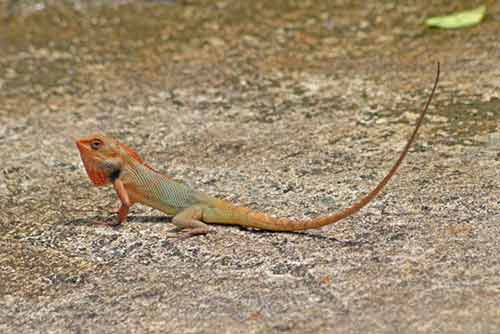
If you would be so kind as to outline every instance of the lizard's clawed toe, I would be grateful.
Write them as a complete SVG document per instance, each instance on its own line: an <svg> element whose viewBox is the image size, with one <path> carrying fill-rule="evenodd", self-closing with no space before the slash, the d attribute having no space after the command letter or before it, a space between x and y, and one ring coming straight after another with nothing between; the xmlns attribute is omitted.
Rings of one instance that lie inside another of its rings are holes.
<svg viewBox="0 0 500 334"><path fill-rule="evenodd" d="M121 225L121 223L117 221L103 220L101 221L95 221L91 222L91 225L102 227L116 227Z"/></svg>
<svg viewBox="0 0 500 334"><path fill-rule="evenodd" d="M211 233L215 233L217 231L210 229L201 228L187 229L180 229L176 228L171 230L172 231L165 236L170 239L174 239L174 242L181 241L195 236L204 235ZM174 233L171 232L174 231Z"/></svg>

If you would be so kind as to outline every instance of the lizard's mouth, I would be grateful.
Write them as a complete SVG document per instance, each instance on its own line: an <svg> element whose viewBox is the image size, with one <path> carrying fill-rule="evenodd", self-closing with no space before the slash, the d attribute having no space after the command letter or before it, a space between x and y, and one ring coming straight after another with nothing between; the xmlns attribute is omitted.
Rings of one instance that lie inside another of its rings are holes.
<svg viewBox="0 0 500 334"><path fill-rule="evenodd" d="M95 153L84 143L80 141L76 141L76 145L80 153L81 158L88 176L92 180L93 184L99 186L108 184L110 182L109 178L107 174L99 165L99 160L95 157Z"/></svg>
<svg viewBox="0 0 500 334"><path fill-rule="evenodd" d="M85 149L85 145L79 140L76 140L75 143L77 147L80 152L81 154L83 149L84 150Z"/></svg>

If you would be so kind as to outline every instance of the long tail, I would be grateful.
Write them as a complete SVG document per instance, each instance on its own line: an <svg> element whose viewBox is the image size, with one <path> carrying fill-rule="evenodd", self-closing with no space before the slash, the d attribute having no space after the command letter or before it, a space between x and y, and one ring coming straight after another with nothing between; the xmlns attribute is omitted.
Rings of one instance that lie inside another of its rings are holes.
<svg viewBox="0 0 500 334"><path fill-rule="evenodd" d="M247 208L237 208L236 213L239 218L238 224L250 227L267 230L276 231L295 231L318 228L327 225L332 224L357 212L369 203L384 187L396 172L407 154L409 149L412 145L433 97L439 80L440 70L440 65L437 61L437 71L434 85L427 101L418 119L413 132L395 164L378 185L368 194L360 199L351 206L339 212L329 215L308 220L296 220L284 218L275 218L263 213L253 211Z"/></svg>

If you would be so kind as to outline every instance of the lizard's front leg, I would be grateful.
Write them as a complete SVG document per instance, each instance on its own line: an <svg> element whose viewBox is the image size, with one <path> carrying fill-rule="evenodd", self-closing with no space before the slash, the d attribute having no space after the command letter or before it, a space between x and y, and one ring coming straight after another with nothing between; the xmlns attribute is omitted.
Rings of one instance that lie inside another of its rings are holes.
<svg viewBox="0 0 500 334"><path fill-rule="evenodd" d="M130 206L131 206L131 202L127 192L124 186L122 181L120 179L116 179L113 183L114 188L116 191L118 195L121 202L121 206L118 211L118 218L117 222L112 225L118 225L123 223L126 221Z"/></svg>
<svg viewBox="0 0 500 334"><path fill-rule="evenodd" d="M182 240L193 236L200 235L204 235L213 231L209 228L207 224L203 223L201 220L203 216L203 206L194 206L185 209L173 217L172 222L177 228L174 230L179 231L183 231L183 235L173 235L172 237Z"/></svg>
<svg viewBox="0 0 500 334"><path fill-rule="evenodd" d="M118 226L126 221L130 206L132 205L128 194L124 186L122 181L120 179L116 179L113 183L113 186L120 200L121 204L120 208L118 210L118 220L114 221L107 221L95 223L93 224L101 225L114 226Z"/></svg>

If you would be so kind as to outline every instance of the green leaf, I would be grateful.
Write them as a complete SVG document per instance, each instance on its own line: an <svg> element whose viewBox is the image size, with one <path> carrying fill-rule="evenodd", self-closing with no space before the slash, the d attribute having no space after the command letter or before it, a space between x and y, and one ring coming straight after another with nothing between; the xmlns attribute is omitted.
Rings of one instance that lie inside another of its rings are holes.
<svg viewBox="0 0 500 334"><path fill-rule="evenodd" d="M425 23L427 26L436 27L447 29L451 29L467 27L475 25L481 22L486 13L486 7L487 6L483 5L474 9L465 11L458 12L445 16L439 16L433 17L426 19Z"/></svg>

